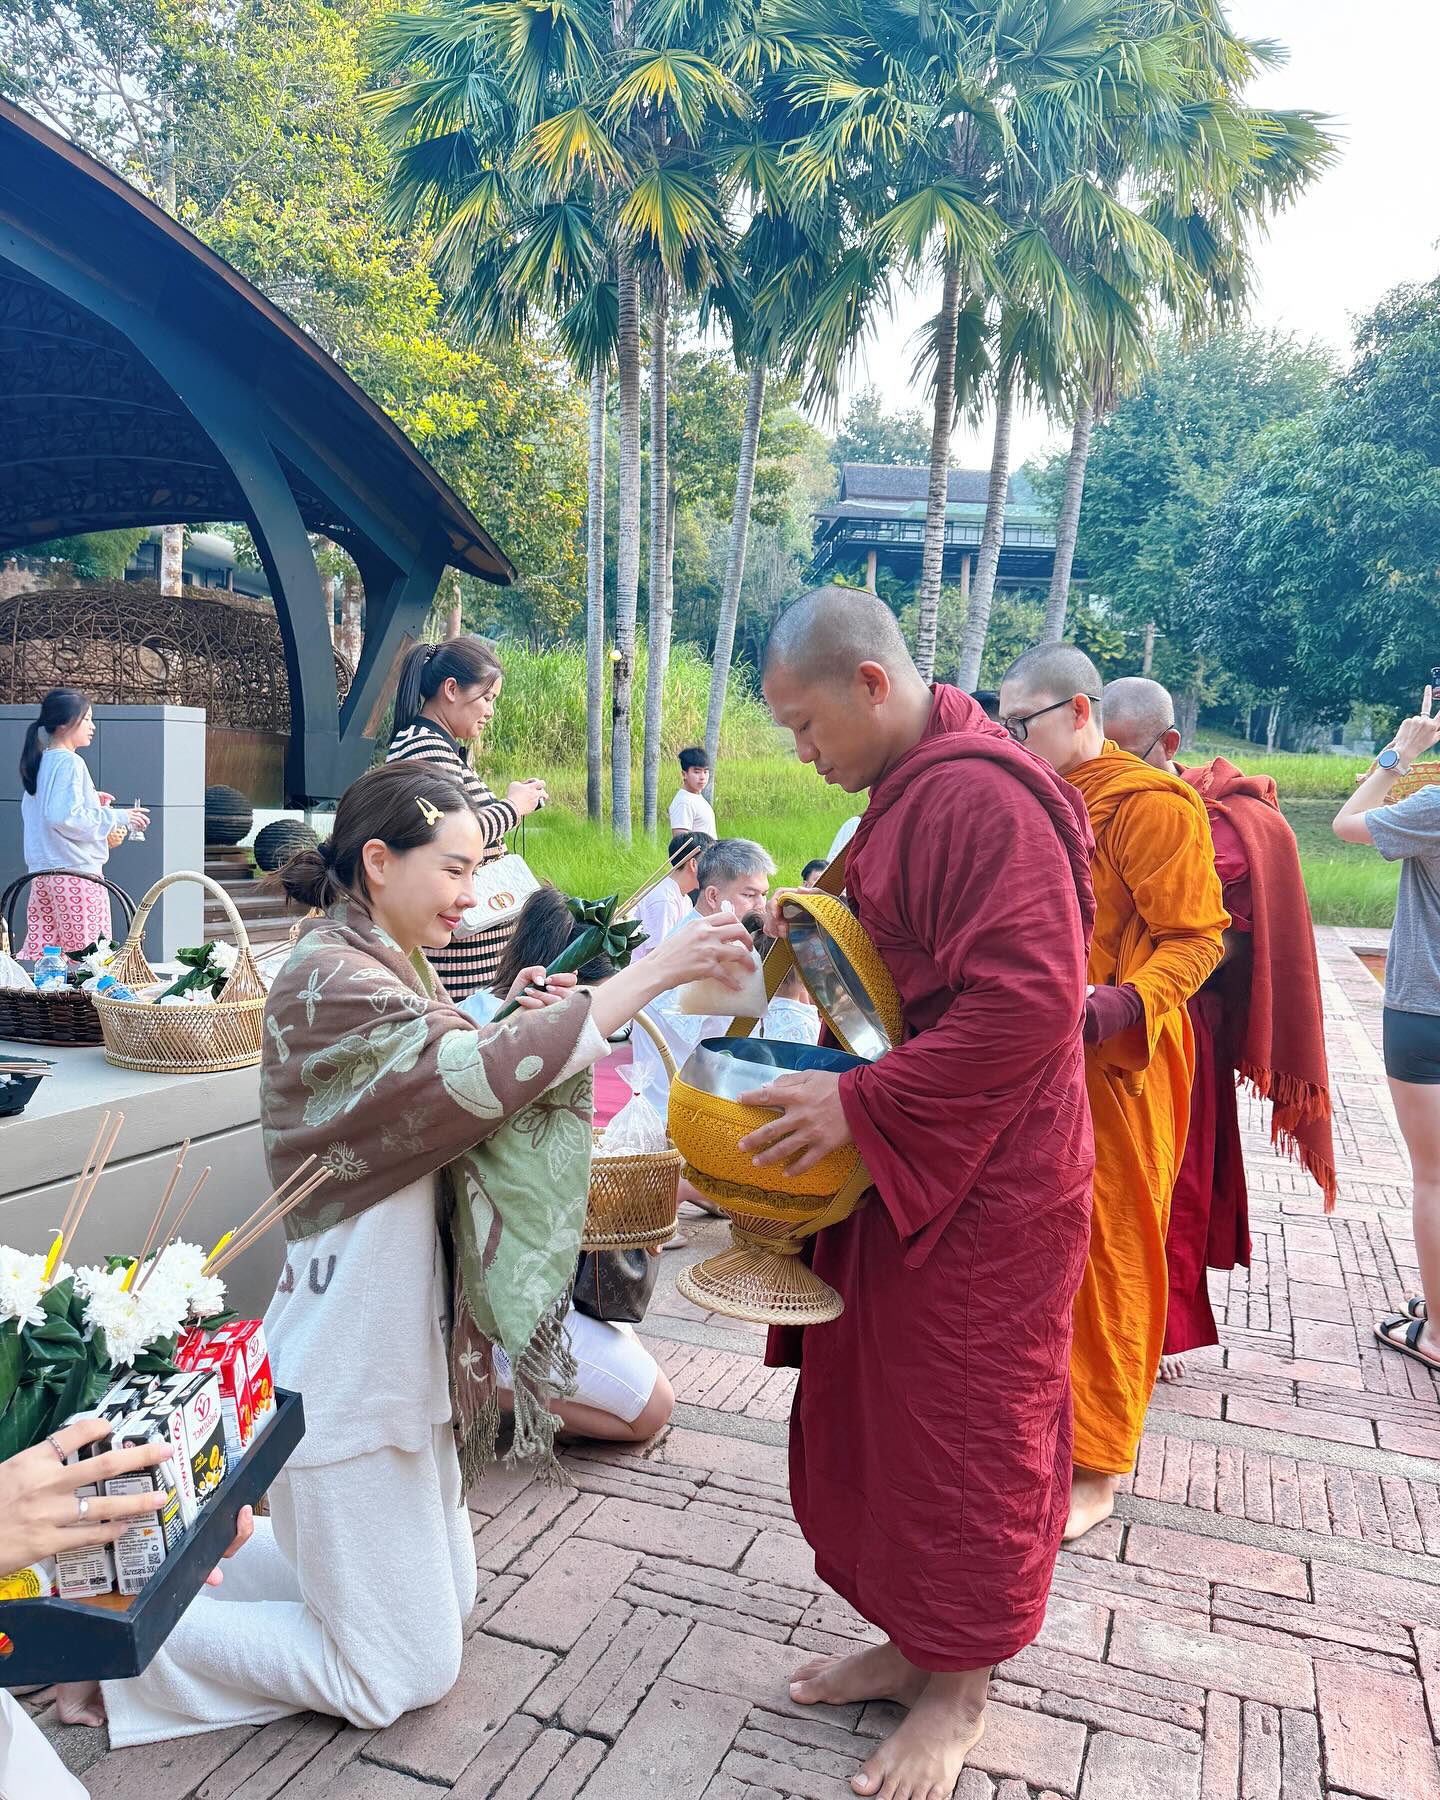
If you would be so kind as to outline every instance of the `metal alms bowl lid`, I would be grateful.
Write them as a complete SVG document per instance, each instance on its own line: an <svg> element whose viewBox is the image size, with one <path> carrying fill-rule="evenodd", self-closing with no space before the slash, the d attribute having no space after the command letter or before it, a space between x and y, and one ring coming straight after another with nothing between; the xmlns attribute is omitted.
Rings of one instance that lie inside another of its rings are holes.
<svg viewBox="0 0 1440 1800"><path fill-rule="evenodd" d="M898 1043L901 1033L901 1003L891 975L868 935L843 900L817 891L797 890L778 894L789 926L789 942L800 975L832 1033L847 1050L871 1062Z"/></svg>
<svg viewBox="0 0 1440 1800"><path fill-rule="evenodd" d="M703 1039L692 1051L681 1070L679 1081L696 1090L733 1101L785 1074L820 1069L838 1073L864 1065L865 1058L834 1049L787 1041L739 1037Z"/></svg>

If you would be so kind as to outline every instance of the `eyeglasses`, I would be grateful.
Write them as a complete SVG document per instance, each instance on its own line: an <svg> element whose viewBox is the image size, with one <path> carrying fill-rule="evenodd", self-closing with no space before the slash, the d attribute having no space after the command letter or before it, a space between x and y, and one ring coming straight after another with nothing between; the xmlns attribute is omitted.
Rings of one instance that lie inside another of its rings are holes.
<svg viewBox="0 0 1440 1800"><path fill-rule="evenodd" d="M1157 733L1143 751L1139 755L1140 760L1145 761L1156 746L1169 732L1175 729L1173 721Z"/></svg>
<svg viewBox="0 0 1440 1800"><path fill-rule="evenodd" d="M1070 705L1077 696L1071 696L1025 716L1001 718L1000 723L1016 743L1027 742L1029 725L1036 719L1046 714ZM1092 706L1099 706L1100 702L1098 697L1086 695Z"/></svg>

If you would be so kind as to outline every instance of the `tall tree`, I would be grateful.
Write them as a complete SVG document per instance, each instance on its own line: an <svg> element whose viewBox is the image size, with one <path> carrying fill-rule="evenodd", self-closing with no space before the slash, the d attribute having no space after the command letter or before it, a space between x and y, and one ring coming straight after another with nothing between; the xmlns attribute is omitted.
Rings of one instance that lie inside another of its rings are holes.
<svg viewBox="0 0 1440 1800"><path fill-rule="evenodd" d="M1161 131L1129 129L1118 138L1112 160L1113 177L1141 195L1144 225L1169 245L1169 259L1147 253L1138 264L1136 220L1112 198L1077 217L1076 248L1093 320L1092 349L1080 372L1068 474L1056 531L1056 554L1047 604L1046 637L1062 637L1093 426L1150 364L1150 320L1157 313L1195 334L1242 316L1250 298L1250 242L1328 168L1337 150L1321 115L1307 111L1269 112L1243 104L1243 90L1261 66L1278 55L1274 46L1249 44L1232 35L1216 0L1187 0L1166 8L1185 28L1177 46L1175 67L1182 107L1161 122Z"/></svg>

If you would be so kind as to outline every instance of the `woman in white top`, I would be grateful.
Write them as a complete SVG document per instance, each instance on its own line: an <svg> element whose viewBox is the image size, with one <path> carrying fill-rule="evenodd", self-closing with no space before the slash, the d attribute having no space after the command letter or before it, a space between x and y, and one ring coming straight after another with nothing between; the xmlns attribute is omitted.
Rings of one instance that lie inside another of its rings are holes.
<svg viewBox="0 0 1440 1800"><path fill-rule="evenodd" d="M62 871L34 881L29 892L26 939L19 956L37 960L50 945L74 952L113 934L109 896L104 887L82 877L101 875L108 859L111 834L123 829L149 827L149 814L142 808L115 808L112 795L98 793L79 751L91 745L96 731L91 702L82 691L59 687L45 696L39 716L27 730L20 762L24 855L29 871Z"/></svg>
<svg viewBox="0 0 1440 1800"><path fill-rule="evenodd" d="M548 1403L574 1373L563 1331L589 1185L589 1067L606 1052L606 1040L664 985L741 966L747 941L734 920L690 932L588 994L558 975L505 1020L479 1024L451 1003L422 954L445 946L473 897L487 839L463 789L441 770L404 762L370 770L342 798L329 842L292 859L279 876L290 897L323 913L307 920L267 999L260 1116L271 1180L287 1179L316 1156L333 1178L286 1220L287 1260L265 1320L276 1384L304 1394L307 1433L270 1491L270 1515L235 1562L221 1600L199 1599L140 1678L103 1685L112 1747L317 1711L372 1730L444 1697L454 1684L478 1576L464 1495L492 1454L500 1404L491 1351L502 1343L513 1370L514 1451L547 1467L559 1422ZM545 979L535 967L521 971L517 991Z"/></svg>

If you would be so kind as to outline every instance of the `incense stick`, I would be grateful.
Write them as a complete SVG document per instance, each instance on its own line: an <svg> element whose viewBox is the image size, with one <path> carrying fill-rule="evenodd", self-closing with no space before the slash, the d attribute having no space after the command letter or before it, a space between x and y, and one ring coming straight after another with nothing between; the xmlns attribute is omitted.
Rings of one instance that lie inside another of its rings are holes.
<svg viewBox="0 0 1440 1800"><path fill-rule="evenodd" d="M204 1273L214 1275L221 1273L229 1264L252 1247L277 1222L301 1204L313 1192L331 1178L330 1170L322 1169L286 1200L284 1204L270 1213L243 1236L237 1236L224 1246L223 1253L212 1257L204 1266Z"/></svg>
<svg viewBox="0 0 1440 1800"><path fill-rule="evenodd" d="M124 1123L124 1113L117 1113L114 1117L112 1126L99 1151L98 1157L89 1174L88 1179L71 1212L67 1214L69 1237L72 1242L77 1233L81 1219L109 1159Z"/></svg>
<svg viewBox="0 0 1440 1800"><path fill-rule="evenodd" d="M261 1203L241 1224L230 1229L222 1243L218 1245L212 1255L218 1254L220 1249L226 1247L228 1241L239 1237L276 1203L280 1200L293 1185L317 1159L316 1154L312 1153L275 1189Z"/></svg>
<svg viewBox="0 0 1440 1800"><path fill-rule="evenodd" d="M635 908L644 897L679 865L676 858L667 854L666 860L644 881L631 898L618 909L619 917L630 917Z"/></svg>
<svg viewBox="0 0 1440 1800"><path fill-rule="evenodd" d="M122 1291L130 1291L134 1284L137 1273L143 1266L146 1258L160 1231L162 1222L180 1178L191 1140L187 1137L182 1143L158 1208L147 1232L141 1251L129 1271L122 1285Z"/></svg>
<svg viewBox="0 0 1440 1800"><path fill-rule="evenodd" d="M170 1233L156 1253L149 1266L135 1284L135 1292L141 1292L167 1250L178 1241L180 1228L199 1194L204 1187L212 1171L208 1164L201 1172L192 1189L170 1225Z"/></svg>
<svg viewBox="0 0 1440 1800"><path fill-rule="evenodd" d="M72 1226L72 1215L112 1117L108 1109L102 1114L96 1134L74 1185L62 1220L61 1231L62 1239L68 1241Z"/></svg>

